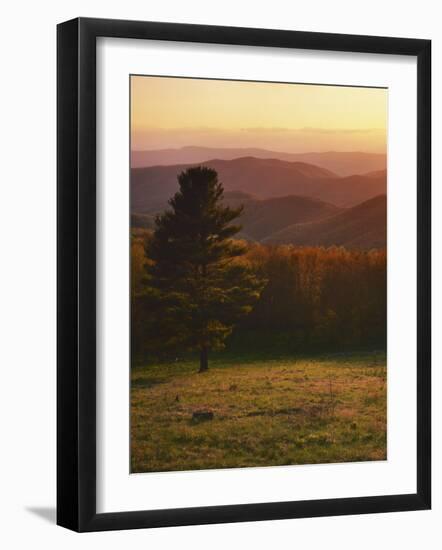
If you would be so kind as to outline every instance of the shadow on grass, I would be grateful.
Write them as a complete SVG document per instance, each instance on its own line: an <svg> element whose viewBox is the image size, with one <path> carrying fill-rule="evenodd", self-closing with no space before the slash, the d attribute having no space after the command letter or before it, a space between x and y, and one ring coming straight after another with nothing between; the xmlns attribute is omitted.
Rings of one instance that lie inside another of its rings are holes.
<svg viewBox="0 0 442 550"><path fill-rule="evenodd" d="M159 384L163 384L167 381L164 379L142 377L132 381L132 387L135 388L150 388Z"/></svg>

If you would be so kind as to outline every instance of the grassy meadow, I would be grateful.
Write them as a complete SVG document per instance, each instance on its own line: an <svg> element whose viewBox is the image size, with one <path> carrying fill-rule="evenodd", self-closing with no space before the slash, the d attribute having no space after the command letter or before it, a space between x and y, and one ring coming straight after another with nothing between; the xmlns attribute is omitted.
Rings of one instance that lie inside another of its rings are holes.
<svg viewBox="0 0 442 550"><path fill-rule="evenodd" d="M234 357L225 352L211 355L209 371L197 373L197 360L178 360L174 362L133 366L131 375L131 473L143 472L267 466L377 460L386 460L386 357L384 352L272 358L243 355ZM199 412L213 413L213 419L196 418L192 415Z"/></svg>

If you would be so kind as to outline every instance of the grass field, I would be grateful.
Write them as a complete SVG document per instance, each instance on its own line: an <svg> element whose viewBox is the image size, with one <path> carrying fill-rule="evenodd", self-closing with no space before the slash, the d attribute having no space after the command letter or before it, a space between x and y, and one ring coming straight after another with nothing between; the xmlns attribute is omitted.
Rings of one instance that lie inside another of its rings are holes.
<svg viewBox="0 0 442 550"><path fill-rule="evenodd" d="M197 361L182 361L173 363L133 367L131 385L131 472L186 470L376 460L386 460L386 359L383 353L298 358L292 357L268 360L243 357L237 360L221 354L211 359L209 371L199 375ZM212 420L195 420L192 415L201 411L213 412Z"/></svg>

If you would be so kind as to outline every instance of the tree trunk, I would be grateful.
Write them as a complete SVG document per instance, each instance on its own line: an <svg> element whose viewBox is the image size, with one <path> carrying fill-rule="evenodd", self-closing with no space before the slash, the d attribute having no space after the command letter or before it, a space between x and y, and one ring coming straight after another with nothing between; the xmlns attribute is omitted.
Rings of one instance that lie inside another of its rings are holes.
<svg viewBox="0 0 442 550"><path fill-rule="evenodd" d="M200 367L199 371L200 373L208 370L208 350L206 346L202 346L200 352Z"/></svg>

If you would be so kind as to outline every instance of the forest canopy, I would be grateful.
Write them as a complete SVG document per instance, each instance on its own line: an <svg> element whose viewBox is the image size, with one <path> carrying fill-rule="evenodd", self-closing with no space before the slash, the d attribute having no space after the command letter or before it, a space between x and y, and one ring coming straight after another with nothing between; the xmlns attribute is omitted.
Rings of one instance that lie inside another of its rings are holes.
<svg viewBox="0 0 442 550"><path fill-rule="evenodd" d="M245 264L267 283L252 311L237 324L226 343L230 350L240 350L251 345L258 352L259 348L273 353L323 351L339 351L353 349L386 349L386 253L385 249L368 251L348 250L342 247L296 247L289 245L264 245L242 241L241 244L247 248L246 253L237 261ZM145 358L152 352L154 335L146 331L152 313L143 305L142 284L145 264L150 261L145 254L145 241L151 239L152 231L135 228L132 232L132 352L134 357ZM181 353L178 349L169 351L172 355Z"/></svg>

